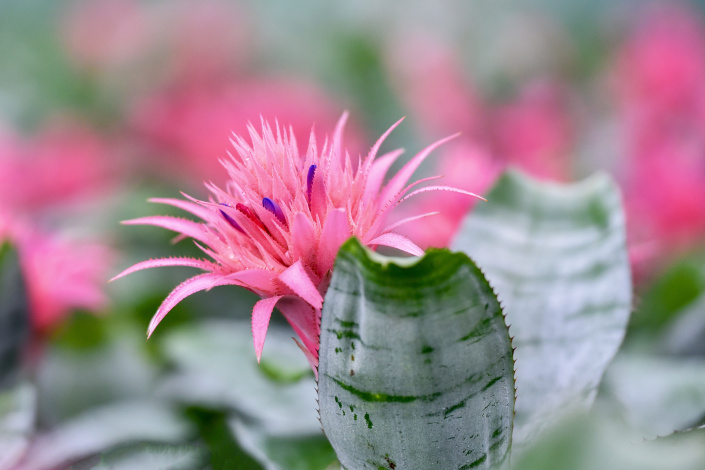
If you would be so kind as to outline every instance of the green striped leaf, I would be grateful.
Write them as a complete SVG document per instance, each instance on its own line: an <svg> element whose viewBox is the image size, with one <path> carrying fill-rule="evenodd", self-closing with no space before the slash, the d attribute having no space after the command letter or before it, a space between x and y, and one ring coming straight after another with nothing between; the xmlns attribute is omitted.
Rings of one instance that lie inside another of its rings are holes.
<svg viewBox="0 0 705 470"><path fill-rule="evenodd" d="M631 281L626 248L624 219L618 189L608 177L600 174L570 186L536 182L514 170L503 175L486 197L489 202L478 205L465 221L453 246L475 259L496 291L505 310L516 350L517 372L517 394L514 445L521 446L565 413L587 408L591 405L604 372L623 339L631 305Z"/></svg>
<svg viewBox="0 0 705 470"><path fill-rule="evenodd" d="M352 238L340 249L322 313L319 377L319 402L321 423L343 467L350 469L423 469L437 468L470 469L503 468L509 461L514 398L513 361L511 344L501 309L491 288L476 265L465 255L436 249L420 259L387 258L369 251Z"/></svg>

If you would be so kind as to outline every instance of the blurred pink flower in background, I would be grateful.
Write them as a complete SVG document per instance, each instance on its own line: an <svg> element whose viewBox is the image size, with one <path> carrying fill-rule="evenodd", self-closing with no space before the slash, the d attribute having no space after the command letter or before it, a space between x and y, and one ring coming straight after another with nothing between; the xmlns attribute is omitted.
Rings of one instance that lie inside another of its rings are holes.
<svg viewBox="0 0 705 470"><path fill-rule="evenodd" d="M659 148L655 148L650 155L642 155L627 177L627 206L630 216L634 218L635 224L633 229L642 232L640 238L657 240L669 246L689 245L705 232L705 158L703 145L689 146L687 142L663 142Z"/></svg>
<svg viewBox="0 0 705 470"><path fill-rule="evenodd" d="M114 168L107 146L100 137L88 128L68 119L52 121L32 136L20 136L5 128L0 134L0 241L8 241L17 247L29 298L31 323L35 332L42 335L48 333L75 309L100 310L106 306L105 285L107 270L113 259L112 251L103 243L72 237L59 230L45 230L46 221L55 217L57 210L110 194L116 179L109 169Z"/></svg>
<svg viewBox="0 0 705 470"><path fill-rule="evenodd" d="M201 182L222 174L218 161L228 146L230 132L245 133L248 122L258 123L261 118L291 123L296 134L308 133L311 123L316 123L316 131L321 137L333 129L341 105L312 83L299 79L259 76L248 62L256 47L249 25L247 10L238 2L222 0L182 0L145 3L132 0L90 0L75 3L63 19L63 41L69 57L80 67L98 69L110 78L113 69L121 82L113 80L111 93L122 96L116 106L120 108L125 118L117 125L127 132L123 135L136 159L130 159L129 168L133 175L142 176L146 172L159 178L180 180L200 187ZM361 133L352 122L349 142L351 151L360 151Z"/></svg>
<svg viewBox="0 0 705 470"><path fill-rule="evenodd" d="M306 135L314 122L319 138L332 131L342 105L310 81L290 77L262 76L254 71L249 61L256 49L247 9L239 2L220 0L182 0L145 3L132 0L91 0L75 3L64 18L63 37L68 53L75 63L89 66L94 63L110 76L110 70L128 66L129 74L123 70L115 73L128 83L114 83L117 93L123 96L119 104L125 117L119 124L126 132L124 139L129 142L131 155L129 171L137 177L147 173L160 179L175 180L201 188L201 182L221 175L219 160L229 145L230 133L245 134L248 122L259 123L260 119L290 123L297 135ZM363 135L354 122L349 127L348 149L356 154L362 149Z"/></svg>
<svg viewBox="0 0 705 470"><path fill-rule="evenodd" d="M451 192L434 192L421 195L398 209L392 217L401 220L415 213L423 213L440 210L439 214L434 216L431 223L410 224L398 228L398 232L414 240L421 247L447 247L457 232L463 219L476 202L475 198L470 198ZM461 137L440 149L441 154L434 166L434 170L444 177L444 181L450 186L472 191L482 194L488 189L502 170L502 166L484 150L468 139Z"/></svg>
<svg viewBox="0 0 705 470"><path fill-rule="evenodd" d="M653 5L637 18L617 54L611 77L616 99L617 122L626 153L618 166L628 219L630 247L634 255L635 269L644 271L638 266L694 246L705 234L705 30L698 15L681 3ZM483 102L478 99L469 78L452 50L431 37L420 36L390 48L389 71L400 98L424 133L432 134L461 130L464 134L461 140L446 147L436 161L434 172L448 175L450 184L461 188L486 189L507 165L513 165L538 178L559 181L570 181L578 130L571 108L572 92L562 82L552 78L538 78L518 85L514 93L495 103ZM440 204L448 208L433 227L422 224L406 227L404 233L419 240L420 246L447 246L473 202L440 192L413 201L420 206ZM417 52L424 60L411 60Z"/></svg>
<svg viewBox="0 0 705 470"><path fill-rule="evenodd" d="M618 109L622 134L627 150L626 161L621 179L624 187L630 238L635 245L649 244L651 257L659 258L691 247L705 235L705 28L697 14L682 3L654 6L638 17L617 55L612 78L618 98Z"/></svg>
<svg viewBox="0 0 705 470"><path fill-rule="evenodd" d="M536 80L523 86L514 100L499 106L495 109L492 123L495 152L499 159L516 166L537 178L556 181L566 181L570 178L571 155L574 144L574 132L572 120L567 106L568 94L563 91L560 83L546 80Z"/></svg>
<svg viewBox="0 0 705 470"><path fill-rule="evenodd" d="M656 117L670 113L681 114L693 108L698 102L693 100L701 95L705 86L705 32L698 13L679 1L652 5L641 14L637 16L637 20L621 48L618 54L616 66L616 84L620 100L628 107L634 107L644 117Z"/></svg>
<svg viewBox="0 0 705 470"><path fill-rule="evenodd" d="M485 191L507 165L514 165L539 178L562 181L570 180L570 157L574 142L572 118L567 105L567 94L559 82L552 80L537 80L524 85L513 100L497 105L481 102L453 51L430 36L417 36L389 47L389 71L400 98L424 133L433 136L461 131L462 138L445 147L436 159L433 173L445 174L450 185L466 190ZM403 229L407 235L419 241L421 247L443 247L448 245L474 201L453 194L437 193L418 198L413 204L446 208L433 224L416 224ZM408 206L399 213L412 209Z"/></svg>
<svg viewBox="0 0 705 470"><path fill-rule="evenodd" d="M411 118L419 124L420 130L432 138L461 130L466 137L477 137L485 127L484 106L471 84L466 78L454 50L429 35L413 35L391 43L387 52L387 66L397 92L403 103L411 112Z"/></svg>
<svg viewBox="0 0 705 470"><path fill-rule="evenodd" d="M69 8L64 11L60 26L60 36L66 53L73 63L88 71L96 71L114 68L136 59L142 52L148 34L147 19L140 2L133 0L85 0L72 2Z"/></svg>
<svg viewBox="0 0 705 470"><path fill-rule="evenodd" d="M54 233L45 233L0 209L0 243L7 241L14 245L18 251L21 270L25 281L29 302L31 324L35 334L42 335L50 333L68 315L77 309L100 311L107 305L107 299L104 289L107 271L113 259L112 251L101 243L73 239Z"/></svg>
<svg viewBox="0 0 705 470"><path fill-rule="evenodd" d="M289 322L301 340L300 347L317 372L321 308L337 252L344 241L354 235L366 246L388 246L419 256L424 252L409 239L395 232L396 227L436 213L418 214L393 223L386 222L389 212L406 199L419 193L443 191L464 193L465 197L473 194L446 186L414 187L435 178L428 178L408 184L409 178L430 153L447 139L436 142L416 155L383 186L383 182L388 169L403 152L394 151L376 158L379 148L386 137L401 121L390 128L377 142L366 157L353 158L343 145L342 135L347 113L338 122L332 138L319 152L315 134L311 132L307 152L300 152L293 135L278 126L272 128L264 122L261 135L249 128L251 144L241 137L234 137L233 144L235 153L223 163L229 178L224 190L214 185L208 185L212 195L209 201L164 199L153 200L178 207L202 219L200 223L173 217L156 216L133 220L126 223L154 225L173 230L193 239L213 261L184 258L159 259L142 262L122 272L115 279L142 269L166 266L187 266L203 269L206 273L190 278L175 288L158 309L148 328L149 335L176 304L193 293L221 285L239 285L263 297L255 304L252 315L252 326L256 357L260 358L271 314L276 305Z"/></svg>
<svg viewBox="0 0 705 470"><path fill-rule="evenodd" d="M0 205L15 212L39 211L62 205L74 203L100 195L107 194L117 181L115 171L118 167L112 159L108 144L93 131L83 125L66 118L57 119L43 127L33 136L19 136L8 130L0 131Z"/></svg>
<svg viewBox="0 0 705 470"><path fill-rule="evenodd" d="M155 39L163 57L167 59L167 76L186 84L213 82L239 74L253 51L253 44L247 16L238 2L219 0L175 0L155 5L151 13L152 24L159 33L159 37Z"/></svg>
<svg viewBox="0 0 705 470"><path fill-rule="evenodd" d="M65 52L72 63L89 72L112 72L123 67L131 67L135 70L122 76L132 81L134 75L153 86L165 80L185 83L206 82L230 75L240 69L249 56L251 47L247 22L240 6L233 1L215 0L173 0L147 3L134 0L84 0L74 2L63 14L60 26L60 33Z"/></svg>
<svg viewBox="0 0 705 470"><path fill-rule="evenodd" d="M293 129L295 135L306 135L314 122L316 134L320 139L331 131L335 125L338 106L332 99L311 84L290 80L251 80L246 82L224 84L219 87L183 87L148 97L137 104L132 119L134 129L147 148L146 152L155 156L154 164L155 170L171 172L188 182L200 185L203 180L223 184L225 180L219 160L224 156L232 133L245 136L248 123L258 124L262 118L270 122L288 123ZM362 148L361 132L354 124L351 128L348 149L356 155ZM150 166L150 161L143 161L145 165ZM307 142L298 142L299 147Z"/></svg>

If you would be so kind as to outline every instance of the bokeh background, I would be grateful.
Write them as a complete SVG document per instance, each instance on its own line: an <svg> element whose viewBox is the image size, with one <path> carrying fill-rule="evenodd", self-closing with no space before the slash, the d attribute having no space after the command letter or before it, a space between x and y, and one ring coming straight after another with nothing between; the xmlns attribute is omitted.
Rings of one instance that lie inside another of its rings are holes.
<svg viewBox="0 0 705 470"><path fill-rule="evenodd" d="M351 113L345 142L352 155L363 153L398 117L408 117L386 142L385 148L405 147L409 156L436 139L459 132L460 136L434 153L420 172L445 175L446 184L482 194L505 168L513 165L540 179L561 182L577 181L597 171L609 172L622 188L636 296L633 316L618 371L604 388L605 406L651 437L705 422L705 2L614 0L439 0L435 2L159 0L3 0L0 4L0 238L16 247L31 314L24 326L2 327L0 344L20 345L21 355L3 361L5 396L26 404L17 442L0 468L100 468L128 468L136 462L157 462L153 468L324 468L334 457L315 427L315 393L300 353L269 338L262 367L257 370L247 322L255 296L236 288L222 288L188 298L167 316L149 343L143 338L150 318L169 291L192 273L179 267L140 273L107 285L108 279L136 261L165 256L199 256L190 242L172 243L170 233L153 227L123 227L120 220L179 211L145 202L151 197L206 196L203 181L225 182L219 160L228 154L230 131L243 135L262 118L292 126L303 151L311 129L321 142L345 109ZM445 193L419 196L396 214L443 205L444 214L405 232L423 246L446 246L472 203L467 198ZM278 316L282 336L292 336ZM115 425L116 415L132 424ZM292 394L284 408L280 396Z"/></svg>

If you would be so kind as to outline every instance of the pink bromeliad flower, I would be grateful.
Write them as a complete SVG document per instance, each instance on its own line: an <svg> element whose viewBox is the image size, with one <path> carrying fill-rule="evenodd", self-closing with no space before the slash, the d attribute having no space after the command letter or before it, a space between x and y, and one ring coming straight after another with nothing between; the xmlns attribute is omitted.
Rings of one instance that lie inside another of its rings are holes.
<svg viewBox="0 0 705 470"><path fill-rule="evenodd" d="M430 178L407 184L410 177L431 151L450 138L443 139L422 150L385 184L384 179L388 169L403 151L397 150L375 158L382 142L401 121L393 125L376 143L365 158L360 157L354 166L349 153L343 151L342 136L347 113L338 122L330 146L327 141L320 152L312 132L306 154L299 154L293 132L285 133L264 123L261 135L250 126L251 145L237 135L232 142L236 153L222 163L230 177L224 189L208 184L212 195L209 201L168 199L155 199L151 201L175 206L203 219L198 222L173 217L155 216L131 220L124 223L154 225L173 230L193 239L212 260L181 258L148 260L132 266L114 278L118 278L142 269L165 266L190 266L207 272L186 280L172 291L159 308L148 327L148 337L168 312L184 298L196 292L222 285L240 285L263 297L253 306L252 326L255 351L258 361L261 355L270 318L276 305L301 339L297 343L317 371L321 310L337 251L344 241L354 235L369 247L389 246L420 257L424 252L409 239L394 232L398 226L435 213L417 214L388 225L386 216L397 204L418 193L437 190L453 191L475 196L469 192L445 186L416 187Z"/></svg>
<svg viewBox="0 0 705 470"><path fill-rule="evenodd" d="M48 122L31 138L23 138L11 130L0 127L0 205L9 211L23 213L49 212L58 206L67 206L85 199L105 195L117 179L114 174L117 168L112 162L108 144L91 129L67 116L60 116L57 120Z"/></svg>
<svg viewBox="0 0 705 470"><path fill-rule="evenodd" d="M107 304L108 300L103 288L105 275L114 257L113 252L106 246L97 242L71 239L56 233L47 233L25 223L0 207L0 244L7 241L17 247L20 266L25 280L29 304L31 325L35 335L42 336L50 333L76 309L86 309L99 313Z"/></svg>

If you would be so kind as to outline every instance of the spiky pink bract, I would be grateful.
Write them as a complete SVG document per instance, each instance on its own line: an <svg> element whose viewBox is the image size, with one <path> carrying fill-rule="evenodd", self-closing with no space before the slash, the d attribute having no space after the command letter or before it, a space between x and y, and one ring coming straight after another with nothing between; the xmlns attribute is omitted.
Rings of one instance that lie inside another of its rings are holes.
<svg viewBox="0 0 705 470"><path fill-rule="evenodd" d="M421 151L383 186L383 181L388 168L401 154L398 150L376 158L379 148L386 137L402 120L393 125L376 143L365 158L358 158L355 166L349 154L343 152L342 136L347 114L339 120L330 144L326 142L320 152L312 132L306 154L299 154L292 130L288 133L263 122L261 135L249 126L251 143L236 135L232 141L235 153L222 162L230 177L224 189L207 183L212 195L209 201L166 199L156 199L152 201L173 205L203 219L198 222L173 217L155 216L131 220L124 223L155 225L173 230L193 239L213 261L176 258L144 261L126 270L114 279L145 268L180 265L200 268L207 272L186 280L172 291L155 314L148 328L149 336L168 312L180 301L193 293L221 285L239 285L263 297L255 304L252 314L252 326L256 357L260 358L271 313L276 305L299 336L299 344L315 372L317 368L322 303L338 249L352 235L370 247L385 245L416 255L424 252L409 239L391 231L401 224L387 225L387 214L405 198L426 190L447 190L476 195L446 186L431 186L411 191L421 180L407 185L412 174L432 151L448 139L439 141ZM411 216L407 221L419 219Z"/></svg>

